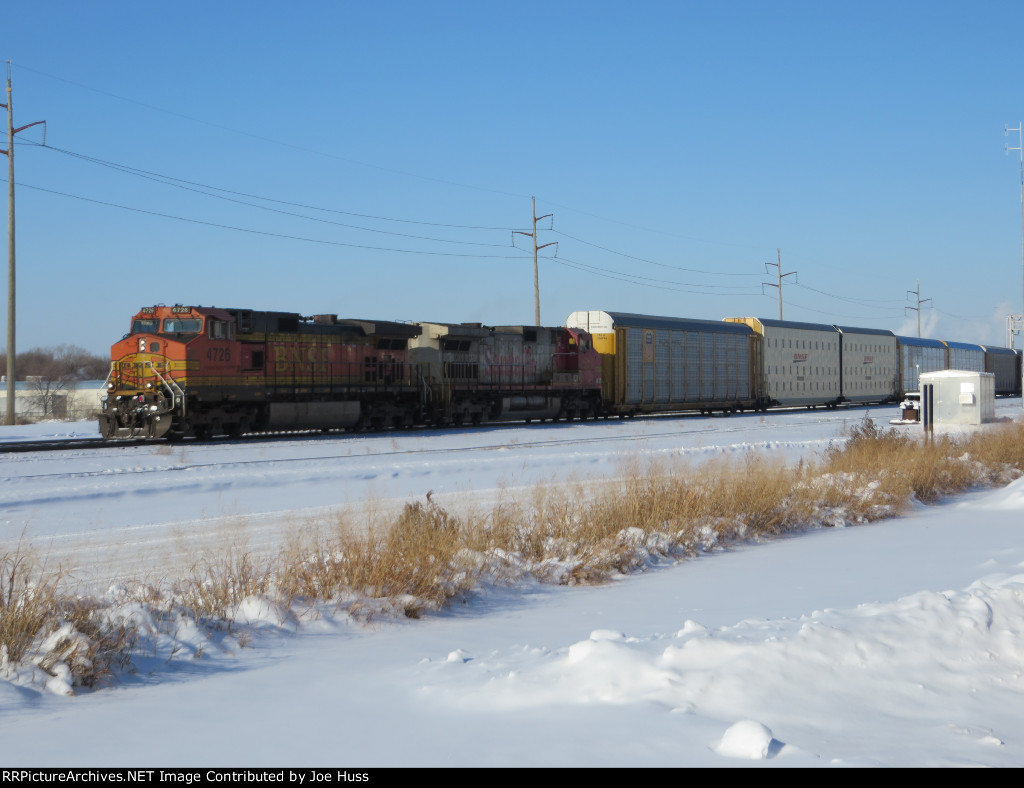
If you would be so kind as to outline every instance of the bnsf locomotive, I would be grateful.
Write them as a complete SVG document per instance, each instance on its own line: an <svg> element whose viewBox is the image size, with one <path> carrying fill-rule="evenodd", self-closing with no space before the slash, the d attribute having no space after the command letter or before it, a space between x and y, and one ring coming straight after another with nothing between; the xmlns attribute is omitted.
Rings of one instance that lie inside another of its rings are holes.
<svg viewBox="0 0 1024 788"><path fill-rule="evenodd" d="M335 314L306 317L293 313L180 306L144 307L132 320L130 333L112 347L111 370L98 422L104 439L207 437L218 434L307 429L371 429L429 424L440 425L505 420L584 418L600 414L601 361L587 332L563 327L485 327L477 324L407 323L338 319Z"/></svg>

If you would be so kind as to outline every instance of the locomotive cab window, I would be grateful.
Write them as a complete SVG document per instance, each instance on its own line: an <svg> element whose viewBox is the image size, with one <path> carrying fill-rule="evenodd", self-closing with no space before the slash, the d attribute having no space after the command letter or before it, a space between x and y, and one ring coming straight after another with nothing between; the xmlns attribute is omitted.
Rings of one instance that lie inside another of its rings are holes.
<svg viewBox="0 0 1024 788"><path fill-rule="evenodd" d="M151 319L137 319L133 321L132 328L132 333L157 333L159 326L159 321L156 317Z"/></svg>
<svg viewBox="0 0 1024 788"><path fill-rule="evenodd" d="M202 318L166 318L163 322L163 333L176 333L197 334L202 331Z"/></svg>
<svg viewBox="0 0 1024 788"><path fill-rule="evenodd" d="M208 321L208 334L210 339L222 339L234 340L234 325L221 321L212 319Z"/></svg>

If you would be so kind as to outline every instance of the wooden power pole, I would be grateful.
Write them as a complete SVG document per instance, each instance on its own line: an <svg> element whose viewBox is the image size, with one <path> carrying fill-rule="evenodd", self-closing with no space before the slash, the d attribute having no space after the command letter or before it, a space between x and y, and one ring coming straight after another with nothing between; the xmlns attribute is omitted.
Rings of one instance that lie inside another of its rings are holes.
<svg viewBox="0 0 1024 788"><path fill-rule="evenodd" d="M771 266L777 267L778 273L778 283L761 283L765 286L778 287L779 311L779 321L783 320L783 310L782 287L784 277L796 274L798 272L791 272L783 274L781 268L781 250L777 248L777 263L765 263L766 269Z"/></svg>
<svg viewBox="0 0 1024 788"><path fill-rule="evenodd" d="M16 344L15 338L16 322L15 227L14 134L35 125L45 124L45 121L39 121L15 129L13 125L12 87L12 63L7 61L6 95L7 103L0 106L7 109L7 134L8 148L0 152L8 156L8 299L6 385L6 423L12 426L15 422L15 410Z"/></svg>
<svg viewBox="0 0 1024 788"><path fill-rule="evenodd" d="M908 309L914 310L917 314L917 334L918 338L921 338L921 305L924 303L929 302L933 299L921 299L920 294L920 283L917 279L917 289L912 291L908 290L907 293L915 295L917 304L916 307L905 307Z"/></svg>
<svg viewBox="0 0 1024 788"><path fill-rule="evenodd" d="M533 263L534 287L535 325L541 326L540 308L539 285L538 251L549 246L557 245L557 241L538 246L537 239L537 223L539 219L550 218L554 214L550 214L539 217L536 214L536 200L534 196L532 199L532 212L533 220L531 233L520 231L514 231L515 234L521 234L531 238L533 242Z"/></svg>

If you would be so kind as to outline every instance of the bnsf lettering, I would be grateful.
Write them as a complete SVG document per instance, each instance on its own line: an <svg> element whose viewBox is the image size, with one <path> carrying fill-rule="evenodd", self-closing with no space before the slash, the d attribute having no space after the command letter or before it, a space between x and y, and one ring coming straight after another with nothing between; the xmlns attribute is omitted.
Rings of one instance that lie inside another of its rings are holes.
<svg viewBox="0 0 1024 788"><path fill-rule="evenodd" d="M274 355L274 361L278 363L328 363L330 359L330 349L326 347L319 347L313 346L303 347L279 345L273 347Z"/></svg>

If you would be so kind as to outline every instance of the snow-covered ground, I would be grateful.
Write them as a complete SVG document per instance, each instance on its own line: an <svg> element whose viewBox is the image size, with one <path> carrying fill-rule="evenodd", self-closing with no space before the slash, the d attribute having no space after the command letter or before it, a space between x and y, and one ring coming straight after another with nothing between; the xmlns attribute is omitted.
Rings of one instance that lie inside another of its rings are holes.
<svg viewBox="0 0 1024 788"><path fill-rule="evenodd" d="M980 492L874 525L808 532L650 569L600 587L487 589L467 603L417 621L377 619L368 626L329 616L273 627L274 611L251 610L256 635L214 640L183 630L173 644L155 641L115 686L72 697L57 696L16 680L0 683L0 760L4 765L613 766L784 765L1024 765L1024 479L1002 490ZM445 506L485 506L502 496L526 495L537 483L609 477L633 460L665 456L700 459L757 450L789 459L818 453L865 413L862 409L525 427L165 447L123 447L0 457L0 544L25 540L94 587L117 576L172 569L224 545L273 550L295 529L314 527L341 512L393 506L432 492ZM39 425L31 432L88 432L88 425ZM999 402L1000 414L1019 416L1020 399ZM896 413L890 408L870 411L881 424Z"/></svg>

